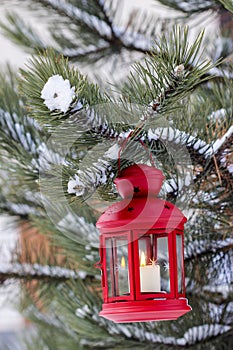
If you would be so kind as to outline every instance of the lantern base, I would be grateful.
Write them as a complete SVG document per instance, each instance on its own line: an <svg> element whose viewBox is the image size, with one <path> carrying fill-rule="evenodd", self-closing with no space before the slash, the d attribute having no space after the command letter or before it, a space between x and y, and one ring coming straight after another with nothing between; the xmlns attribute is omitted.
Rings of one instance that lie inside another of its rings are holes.
<svg viewBox="0 0 233 350"><path fill-rule="evenodd" d="M119 302L104 304L102 306L102 310L99 315L116 323L144 322L153 321L174 320L192 310L192 309L188 304L188 300L185 298L181 298L177 299L169 299L163 300L159 299L139 301L123 302Z"/></svg>

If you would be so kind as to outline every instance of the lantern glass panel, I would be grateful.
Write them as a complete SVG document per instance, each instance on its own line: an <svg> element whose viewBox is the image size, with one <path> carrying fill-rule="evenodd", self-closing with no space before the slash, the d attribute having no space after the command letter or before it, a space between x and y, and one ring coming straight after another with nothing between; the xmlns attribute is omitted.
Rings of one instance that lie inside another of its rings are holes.
<svg viewBox="0 0 233 350"><path fill-rule="evenodd" d="M177 260L178 284L178 293L180 293L180 294L184 293L184 289L183 287L184 283L183 278L183 267L182 269L183 255L182 239L182 235L178 234L177 236L176 234L176 252Z"/></svg>
<svg viewBox="0 0 233 350"><path fill-rule="evenodd" d="M127 295L129 295L129 281L128 258L128 247L127 243L128 243L127 237L122 236L119 238L114 237L106 239L106 251L107 269L108 291L108 295L111 299L111 297L117 297Z"/></svg>
<svg viewBox="0 0 233 350"><path fill-rule="evenodd" d="M154 234L149 235L145 235L140 238L138 242L139 246L140 282L140 289L141 293L154 293L163 292L170 293L170 274L169 267L168 244L168 237L160 237Z"/></svg>
<svg viewBox="0 0 233 350"><path fill-rule="evenodd" d="M168 237L158 237L157 240L157 261L160 266L161 286L161 291L165 292L170 293L170 271L169 260L168 241Z"/></svg>
<svg viewBox="0 0 233 350"><path fill-rule="evenodd" d="M114 293L113 292L114 287L113 285L114 281L112 280L113 278L113 266L112 249L112 239L107 239L106 242L106 259L107 275L108 291L108 295L109 297L113 297Z"/></svg>

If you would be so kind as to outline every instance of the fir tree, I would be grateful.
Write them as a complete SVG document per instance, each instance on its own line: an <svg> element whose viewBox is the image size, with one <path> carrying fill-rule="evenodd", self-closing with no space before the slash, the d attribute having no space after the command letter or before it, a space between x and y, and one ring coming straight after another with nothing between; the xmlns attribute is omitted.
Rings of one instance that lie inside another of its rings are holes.
<svg viewBox="0 0 233 350"><path fill-rule="evenodd" d="M193 39L185 22L204 12L231 19L232 4L230 0L212 1L193 1L159 0L170 9L177 11L177 18L160 20L147 13L132 13L125 27L121 28L119 22L120 9L118 1L96 1L30 0L27 4L32 12L44 7L51 18L50 29L54 44L49 44L21 18L13 13L7 15L8 23L1 24L2 29L13 40L31 51L33 55L26 67L15 73L9 67L1 73L0 104L1 211L18 217L25 230L33 228L36 235L43 234L50 239L51 250L49 255L40 250L25 253L27 260L22 261L22 256L8 269L0 270L1 278L21 278L24 292L21 303L23 313L37 325L36 332L24 339L27 349L171 349L185 346L190 349L228 349L232 347L232 172L232 141L233 137L232 114L233 89L232 84L232 37L231 22L226 26L220 20L220 35L212 40L204 37L203 30ZM166 178L160 196L174 203L190 217L185 229L186 293L193 311L176 321L123 324L115 324L98 316L102 304L100 275L93 265L98 261L99 233L94 225L102 210L118 198L113 182L119 171L119 151L121 169L135 163L149 164L151 160L162 170ZM119 69L122 61L136 61L128 75L110 88L99 75L95 84L81 73L78 67L110 64L111 69Z"/></svg>

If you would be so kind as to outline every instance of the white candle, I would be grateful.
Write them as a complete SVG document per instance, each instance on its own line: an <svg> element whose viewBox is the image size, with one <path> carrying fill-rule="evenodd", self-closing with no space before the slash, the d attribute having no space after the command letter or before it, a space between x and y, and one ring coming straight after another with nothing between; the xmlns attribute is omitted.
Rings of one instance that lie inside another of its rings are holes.
<svg viewBox="0 0 233 350"><path fill-rule="evenodd" d="M160 266L153 261L151 265L146 265L146 257L144 252L143 251L140 255L140 286L141 292L159 292L161 291L160 280Z"/></svg>
<svg viewBox="0 0 233 350"><path fill-rule="evenodd" d="M160 280L160 266L155 264L151 264L153 265L140 266L140 282L141 292L159 292L161 291Z"/></svg>

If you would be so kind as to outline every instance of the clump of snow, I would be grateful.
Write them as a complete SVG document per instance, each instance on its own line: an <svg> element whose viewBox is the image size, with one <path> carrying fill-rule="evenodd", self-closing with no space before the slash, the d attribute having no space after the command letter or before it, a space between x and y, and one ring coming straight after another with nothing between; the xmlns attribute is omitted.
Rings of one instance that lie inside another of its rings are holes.
<svg viewBox="0 0 233 350"><path fill-rule="evenodd" d="M227 166L228 171L232 174L233 174L233 164L231 164Z"/></svg>
<svg viewBox="0 0 233 350"><path fill-rule="evenodd" d="M75 174L73 178L70 178L69 182L68 183L68 193L71 194L75 194L77 196L82 196L85 192L85 188L83 183L80 179L78 175L79 174Z"/></svg>
<svg viewBox="0 0 233 350"><path fill-rule="evenodd" d="M105 154L108 158L113 159L117 159L118 157L119 148L118 144L114 144L114 145L109 148L109 149ZM121 135L120 133L119 137Z"/></svg>
<svg viewBox="0 0 233 350"><path fill-rule="evenodd" d="M84 305L83 307L79 308L77 308L75 312L76 316L78 316L80 318L84 318L89 314L90 316L91 312L91 311L88 305Z"/></svg>
<svg viewBox="0 0 233 350"><path fill-rule="evenodd" d="M184 74L185 68L183 64L181 64L179 65L174 68L174 72L175 76L180 77Z"/></svg>
<svg viewBox="0 0 233 350"><path fill-rule="evenodd" d="M63 112L64 113L66 113L69 108L70 105L75 96L75 87L71 88L69 79L64 79L62 76L57 74L50 77L44 86L41 92L41 98L44 99L44 103L48 108L51 111L55 110L59 110Z"/></svg>
<svg viewBox="0 0 233 350"><path fill-rule="evenodd" d="M80 279L85 279L87 275L88 274L84 271L80 270L77 272Z"/></svg>
<svg viewBox="0 0 233 350"><path fill-rule="evenodd" d="M219 109L211 113L211 114L208 118L208 119L213 120L218 120L225 119L227 115L227 113L226 109L222 108L220 109Z"/></svg>

